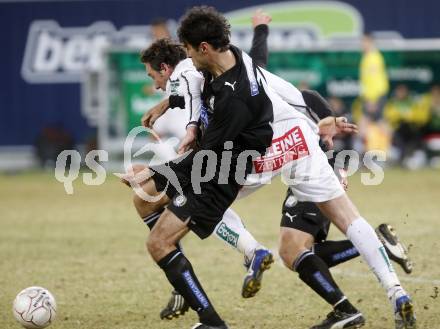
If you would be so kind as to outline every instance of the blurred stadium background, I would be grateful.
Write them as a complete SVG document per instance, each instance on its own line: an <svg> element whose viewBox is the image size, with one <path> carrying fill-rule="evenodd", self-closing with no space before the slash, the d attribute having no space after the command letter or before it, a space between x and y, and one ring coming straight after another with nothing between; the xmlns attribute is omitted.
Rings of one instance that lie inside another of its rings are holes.
<svg viewBox="0 0 440 329"><path fill-rule="evenodd" d="M48 0L42 1L0 0L0 29L2 49L0 56L0 267L0 328L16 328L10 310L14 295L26 286L40 284L52 290L60 302L60 318L52 328L188 328L195 316L173 324L157 322L159 305L167 301L167 285L151 260L146 261L143 249L144 228L136 220L129 193L108 173L106 182L98 187L85 186L78 178L73 196L68 196L53 174L57 156L62 150L73 149L80 151L82 164L89 150L102 149L108 152L109 160L102 164L112 171L121 171L125 136L139 124L142 114L163 97L152 85L138 59L139 50L148 46L164 26L174 37L179 18L186 9L201 2L188 0L141 1L137 0ZM405 282L415 297L421 320L421 328L440 328L440 308L435 287L440 285L438 251L440 181L440 2L432 0L306 1L206 0L202 3L214 6L226 14L232 25L234 44L249 50L252 38L251 15L259 7L272 16L269 39L269 69L299 87L315 89L328 98L336 112L360 123L363 115L360 85L361 40L366 31L371 34L384 59L389 83L382 119L390 130L388 135L372 122L362 137L339 141L338 148L353 148L362 153L372 148L387 151L385 182L377 187L361 186L359 174L354 176L350 193L374 225L386 220L395 225L407 244L411 244L416 264L415 274ZM188 250L220 309L236 328L302 328L314 323L325 307L287 271L276 267L262 296L251 302L239 300L239 290L242 271L238 257L232 262L220 259L220 244L210 241L205 254L190 248L201 243L191 236ZM364 276L365 266L356 261L354 265L346 264L335 273L343 286L357 298L369 321L367 328L389 328L391 324L382 294L373 278ZM270 247L276 248L279 211L285 187L278 180L268 189L237 205L255 235ZM287 281L291 293L285 297L281 283Z"/></svg>

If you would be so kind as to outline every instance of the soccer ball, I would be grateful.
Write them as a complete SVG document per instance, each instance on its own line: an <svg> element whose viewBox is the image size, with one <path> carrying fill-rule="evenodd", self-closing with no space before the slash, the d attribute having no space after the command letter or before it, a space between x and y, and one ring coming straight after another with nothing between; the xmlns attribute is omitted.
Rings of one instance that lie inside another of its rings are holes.
<svg viewBox="0 0 440 329"><path fill-rule="evenodd" d="M13 312L14 316L21 325L26 328L44 328L51 324L54 320L56 315L56 302L54 296L46 289L41 287L33 286L34 287L29 287L21 291L16 297L13 303Z"/></svg>

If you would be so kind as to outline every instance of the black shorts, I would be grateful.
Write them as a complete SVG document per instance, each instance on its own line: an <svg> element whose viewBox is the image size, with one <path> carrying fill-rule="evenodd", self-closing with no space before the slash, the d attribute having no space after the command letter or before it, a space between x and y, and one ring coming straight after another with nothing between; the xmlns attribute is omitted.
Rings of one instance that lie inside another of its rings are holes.
<svg viewBox="0 0 440 329"><path fill-rule="evenodd" d="M316 243L326 240L329 231L330 221L324 216L314 202L298 202L293 195L290 189L288 189L282 210L282 217L280 226L299 230L311 234L314 238Z"/></svg>
<svg viewBox="0 0 440 329"><path fill-rule="evenodd" d="M195 193L191 181L191 168L183 166L177 166L172 162L159 166L152 166L151 168L154 172L152 178L155 183L156 190L160 192L165 190L166 195L171 199L167 209L174 213L180 220L185 221L190 218L188 225L189 228L202 239L204 239L211 235L217 225L221 220L224 213L236 198L241 186L233 182L229 184L218 184L216 180L204 183L201 183L201 193ZM159 173L160 169L164 166L169 166L175 174L182 190L178 191L174 185L170 184L167 177Z"/></svg>

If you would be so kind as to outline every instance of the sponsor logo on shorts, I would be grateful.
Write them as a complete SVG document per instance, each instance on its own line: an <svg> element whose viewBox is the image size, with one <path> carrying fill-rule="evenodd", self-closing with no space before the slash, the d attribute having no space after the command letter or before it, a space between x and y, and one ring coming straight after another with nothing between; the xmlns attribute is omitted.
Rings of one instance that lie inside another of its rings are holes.
<svg viewBox="0 0 440 329"><path fill-rule="evenodd" d="M186 204L187 200L187 198L183 195L179 195L174 198L173 203L176 207L181 207Z"/></svg>
<svg viewBox="0 0 440 329"><path fill-rule="evenodd" d="M278 170L288 163L299 159L309 155L308 147L303 134L299 126L296 126L278 138L272 140L271 146L267 149L266 154L262 157L258 157L254 162L255 172L259 173Z"/></svg>
<svg viewBox="0 0 440 329"><path fill-rule="evenodd" d="M217 230L216 233L219 237L234 247L237 247L239 235L235 232L228 228L226 224L225 223L221 223L221 224Z"/></svg>

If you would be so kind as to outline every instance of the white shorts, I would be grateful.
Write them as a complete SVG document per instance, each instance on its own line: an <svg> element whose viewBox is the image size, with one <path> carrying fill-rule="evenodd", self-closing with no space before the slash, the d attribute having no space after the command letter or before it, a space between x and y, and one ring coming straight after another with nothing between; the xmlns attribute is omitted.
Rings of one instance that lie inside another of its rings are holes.
<svg viewBox="0 0 440 329"><path fill-rule="evenodd" d="M190 115L189 110L185 109L175 108L170 108L160 117L158 118L153 127L153 128L161 137L165 136L170 137L177 137L180 141L185 136L186 132L186 126L189 120Z"/></svg>
<svg viewBox="0 0 440 329"><path fill-rule="evenodd" d="M244 186L238 197L240 198L249 195L275 177L281 174L283 182L290 187L298 201L322 202L334 199L344 194L345 192L328 161L327 157L319 145L319 137L316 130L316 127L312 127L308 121L300 118L292 119L274 123L273 127L274 135L271 146L266 153L265 156L254 161L254 172L247 177L247 186Z"/></svg>

